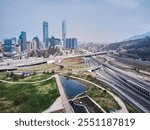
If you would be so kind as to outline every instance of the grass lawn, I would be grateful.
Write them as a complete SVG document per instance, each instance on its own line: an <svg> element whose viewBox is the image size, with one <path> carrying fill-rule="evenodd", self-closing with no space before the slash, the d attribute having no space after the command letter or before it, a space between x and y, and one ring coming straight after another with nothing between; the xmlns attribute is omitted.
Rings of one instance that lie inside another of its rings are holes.
<svg viewBox="0 0 150 130"><path fill-rule="evenodd" d="M20 77L22 76L17 75L18 78L15 80L13 80L13 78L6 75L8 74L3 73L0 74L0 79L3 80L9 81L22 82L34 82L43 80L48 78L52 76L52 74L51 73L47 74L38 74L26 77L22 78Z"/></svg>
<svg viewBox="0 0 150 130"><path fill-rule="evenodd" d="M12 78L8 76L6 76L6 73L0 73L0 80L3 80L12 81Z"/></svg>
<svg viewBox="0 0 150 130"><path fill-rule="evenodd" d="M34 82L46 79L52 76L51 72L50 74L39 74L27 77L23 79L18 80L20 81L27 82Z"/></svg>
<svg viewBox="0 0 150 130"><path fill-rule="evenodd" d="M59 98L59 91L54 77L51 80L45 81L41 83L31 84L13 84L0 82L0 112L20 112L24 113L37 112L41 112L48 108L56 99L58 96ZM37 75L34 77L37 78ZM33 76L32 78L34 78Z"/></svg>
<svg viewBox="0 0 150 130"><path fill-rule="evenodd" d="M120 108L120 107L113 97L108 93L107 92L107 91L101 89L96 87L94 87L90 89L91 90L87 92L87 96L88 95L94 100L107 112L109 112L111 110L119 110Z"/></svg>

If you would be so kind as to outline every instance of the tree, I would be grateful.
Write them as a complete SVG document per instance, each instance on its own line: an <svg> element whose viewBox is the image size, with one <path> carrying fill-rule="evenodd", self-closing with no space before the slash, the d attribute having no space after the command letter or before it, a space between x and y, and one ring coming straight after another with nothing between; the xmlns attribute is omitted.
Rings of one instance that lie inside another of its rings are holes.
<svg viewBox="0 0 150 130"><path fill-rule="evenodd" d="M47 71L47 74L49 74L49 71Z"/></svg>
<svg viewBox="0 0 150 130"><path fill-rule="evenodd" d="M34 70L33 75L36 75L36 71L35 72Z"/></svg>
<svg viewBox="0 0 150 130"><path fill-rule="evenodd" d="M93 77L91 75L87 75L87 78L90 79Z"/></svg>
<svg viewBox="0 0 150 130"><path fill-rule="evenodd" d="M44 72L43 70L43 74L46 74L45 70Z"/></svg>
<svg viewBox="0 0 150 130"><path fill-rule="evenodd" d="M55 74L55 71L53 70L52 69L51 74Z"/></svg>
<svg viewBox="0 0 150 130"><path fill-rule="evenodd" d="M18 80L18 77L15 73L12 78L13 78L13 82L14 81Z"/></svg>
<svg viewBox="0 0 150 130"><path fill-rule="evenodd" d="M12 77L14 76L14 72L13 74L12 70L9 76Z"/></svg>
<svg viewBox="0 0 150 130"><path fill-rule="evenodd" d="M60 69L63 69L65 67L62 65L60 65Z"/></svg>
<svg viewBox="0 0 150 130"><path fill-rule="evenodd" d="M9 77L9 73L7 71L6 77Z"/></svg>
<svg viewBox="0 0 150 130"><path fill-rule="evenodd" d="M25 72L22 72L21 77L22 79L25 78Z"/></svg>

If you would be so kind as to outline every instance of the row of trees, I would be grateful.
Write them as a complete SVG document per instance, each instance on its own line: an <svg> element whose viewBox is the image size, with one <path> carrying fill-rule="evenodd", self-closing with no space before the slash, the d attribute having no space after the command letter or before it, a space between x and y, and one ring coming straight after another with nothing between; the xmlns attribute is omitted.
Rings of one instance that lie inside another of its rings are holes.
<svg viewBox="0 0 150 130"><path fill-rule="evenodd" d="M6 75L7 79L9 77L10 79L11 77L13 81L18 81L16 80L22 79L28 76L36 75L37 74L35 70L33 73L27 72L22 72L22 74L21 75L17 74L16 74L13 72L7 73ZM53 69L51 72L47 71L43 71L43 74L55 74L55 72Z"/></svg>
<svg viewBox="0 0 150 130"><path fill-rule="evenodd" d="M51 72L47 71L43 71L43 74L53 74L51 75L55 74L55 72L53 69Z"/></svg>
<svg viewBox="0 0 150 130"><path fill-rule="evenodd" d="M35 75L36 75L36 74L35 70L33 73L28 73L24 72L23 71L21 75L16 74L13 72L8 73L7 72L6 77L8 77L12 78L13 81L18 81L16 80L22 79L28 76Z"/></svg>
<svg viewBox="0 0 150 130"><path fill-rule="evenodd" d="M40 50L36 49L38 50L33 50L29 52L27 57L42 57L47 58L51 55L56 55L54 56L58 55L62 55L62 52L60 51L60 47L56 46L51 46L51 45L45 50Z"/></svg>

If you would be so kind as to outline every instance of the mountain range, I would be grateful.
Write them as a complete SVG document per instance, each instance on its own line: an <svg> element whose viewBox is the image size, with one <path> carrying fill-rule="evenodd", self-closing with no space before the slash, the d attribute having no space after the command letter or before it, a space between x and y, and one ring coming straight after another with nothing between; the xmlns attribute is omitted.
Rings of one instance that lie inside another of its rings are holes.
<svg viewBox="0 0 150 130"><path fill-rule="evenodd" d="M122 40L125 41L134 40L138 39L142 39L148 36L150 36L150 32L145 32L147 33L135 35L126 39Z"/></svg>
<svg viewBox="0 0 150 130"><path fill-rule="evenodd" d="M112 43L105 47L104 50L115 50L120 55L125 56L123 57L128 57L138 59L140 59L144 61L150 61L150 36L148 36L150 33L149 31L148 33L146 33L142 35L137 35L132 37L127 40L115 43ZM133 39L136 38L138 39ZM132 39L134 40L131 40Z"/></svg>

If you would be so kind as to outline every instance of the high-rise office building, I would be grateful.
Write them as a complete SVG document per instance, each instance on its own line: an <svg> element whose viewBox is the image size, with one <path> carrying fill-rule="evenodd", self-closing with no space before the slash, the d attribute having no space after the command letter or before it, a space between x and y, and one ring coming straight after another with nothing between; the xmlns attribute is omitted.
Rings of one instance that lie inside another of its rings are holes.
<svg viewBox="0 0 150 130"><path fill-rule="evenodd" d="M66 48L73 49L77 49L77 38L67 38L66 41Z"/></svg>
<svg viewBox="0 0 150 130"><path fill-rule="evenodd" d="M73 39L69 38L69 46L70 50L72 46L72 40Z"/></svg>
<svg viewBox="0 0 150 130"><path fill-rule="evenodd" d="M13 37L13 38L4 39L4 52L8 53L12 53L16 51L15 50L16 38Z"/></svg>
<svg viewBox="0 0 150 130"><path fill-rule="evenodd" d="M69 48L69 39L67 37L66 42L66 48Z"/></svg>
<svg viewBox="0 0 150 130"><path fill-rule="evenodd" d="M23 51L27 50L27 41L26 32L22 31L21 30L21 34L20 34L18 42L21 46L21 51Z"/></svg>
<svg viewBox="0 0 150 130"><path fill-rule="evenodd" d="M66 47L66 20L63 20L62 23L62 35L63 47Z"/></svg>
<svg viewBox="0 0 150 130"><path fill-rule="evenodd" d="M72 38L72 44L71 48L74 49L78 48L77 47L77 38Z"/></svg>
<svg viewBox="0 0 150 130"><path fill-rule="evenodd" d="M43 43L45 44L45 48L48 48L48 22L44 21L43 22Z"/></svg>

